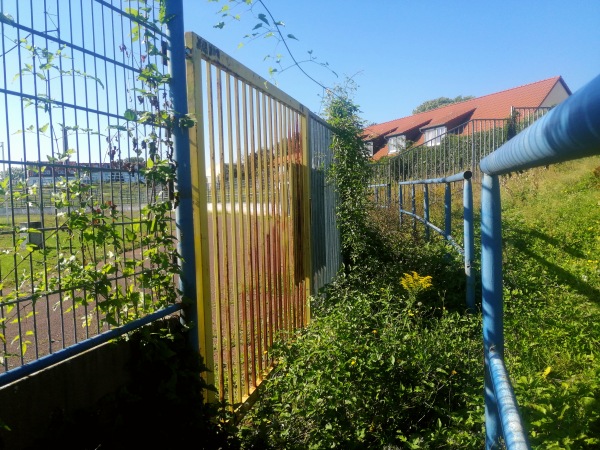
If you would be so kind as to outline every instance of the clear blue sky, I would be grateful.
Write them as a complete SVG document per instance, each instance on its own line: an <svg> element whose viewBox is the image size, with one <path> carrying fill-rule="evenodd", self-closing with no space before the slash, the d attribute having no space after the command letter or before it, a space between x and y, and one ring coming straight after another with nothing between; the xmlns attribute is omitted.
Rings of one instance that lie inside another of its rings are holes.
<svg viewBox="0 0 600 450"><path fill-rule="evenodd" d="M359 88L354 98L367 122L383 122L411 114L412 109L424 101L442 96L472 95L479 96L560 75L574 92L600 73L600 0L506 0L500 1L452 0L263 0L276 19L285 22L285 31L297 37L298 41L290 40L290 45L298 60L305 58L310 49L320 62L327 62L339 77L316 65L303 66L311 75L327 86L344 82L345 77L353 77ZM284 66L292 63L283 46L272 39L259 39L249 43L244 37L259 21L243 8L236 10L242 16L240 21L229 23L221 30L212 27L221 19L217 12L228 1L184 0L185 28L200 35L262 76L269 79L268 68L274 63L263 59L267 55L284 54ZM280 88L318 114L321 106L322 89L305 77L296 69L289 69L274 78ZM255 14L264 11L256 4Z"/></svg>

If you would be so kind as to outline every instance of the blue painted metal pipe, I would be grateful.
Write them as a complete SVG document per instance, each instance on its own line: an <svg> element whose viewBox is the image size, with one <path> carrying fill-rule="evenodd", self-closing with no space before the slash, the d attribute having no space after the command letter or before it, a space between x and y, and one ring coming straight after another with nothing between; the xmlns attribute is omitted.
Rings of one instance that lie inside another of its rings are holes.
<svg viewBox="0 0 600 450"><path fill-rule="evenodd" d="M412 203L412 212L415 217L416 217L416 200L415 187L414 183L411 187ZM417 232L416 231L416 220L413 220L413 231Z"/></svg>
<svg viewBox="0 0 600 450"><path fill-rule="evenodd" d="M425 239L428 240L430 239L429 222L430 217L429 216L429 193L428 186L426 183L424 186L424 209L425 231Z"/></svg>
<svg viewBox="0 0 600 450"><path fill-rule="evenodd" d="M451 184L446 182L445 187L445 199L444 203L445 215L445 234L447 238L451 236L452 228L452 222L451 211L452 209L451 204L452 200L451 193Z"/></svg>
<svg viewBox="0 0 600 450"><path fill-rule="evenodd" d="M427 184L431 184L448 183L460 181L466 179L472 178L472 171L463 171L465 172L460 172L447 177L409 181L399 182L399 185Z"/></svg>
<svg viewBox="0 0 600 450"><path fill-rule="evenodd" d="M431 223L432 222L427 223L424 218L421 217L416 214L406 210L401 210L402 215L407 215L414 218L414 220L421 222L429 228L435 231L445 238L457 251L460 255L464 255L464 251L462 248L451 236L447 237L445 235L445 231Z"/></svg>
<svg viewBox="0 0 600 450"><path fill-rule="evenodd" d="M403 194L402 187L400 184L398 187L399 208L399 221L400 225L402 224L402 220L403 202Z"/></svg>
<svg viewBox="0 0 600 450"><path fill-rule="evenodd" d="M504 342L503 332L502 261L500 189L498 176L484 174L482 182L481 205L481 269L484 354L488 354L492 346L498 354L503 358ZM500 426L497 407L488 365L486 360L485 367L484 393L485 405L486 440L486 449L498 448L500 436Z"/></svg>
<svg viewBox="0 0 600 450"><path fill-rule="evenodd" d="M191 165L189 135L187 130L175 125L173 132L174 148L174 157L177 164L177 189L179 205L176 209L176 225L181 271L179 286L185 297L193 300L185 310L184 319L187 323L198 324L198 315L196 303L195 242L195 234L193 216ZM188 113L186 82L186 68L185 64L186 52L184 41L183 10L182 0L166 0L166 15L173 18L168 22L169 44L169 68L171 77L170 88L172 104L176 120ZM191 344L193 348L199 351L198 333L190 333Z"/></svg>
<svg viewBox="0 0 600 450"><path fill-rule="evenodd" d="M515 171L566 161L593 155L600 154L600 74L544 116L481 161L480 166L482 172L492 175L500 175Z"/></svg>
<svg viewBox="0 0 600 450"><path fill-rule="evenodd" d="M475 312L475 276L473 268L474 254L475 254L474 245L474 220L473 197L472 183L471 179L465 179L463 185L463 222L464 244L464 265L466 280L466 301L468 311Z"/></svg>
<svg viewBox="0 0 600 450"><path fill-rule="evenodd" d="M69 358L80 354L84 352L141 327L148 324L173 314L181 309L181 304L176 304L141 318L128 323L118 328L112 329L46 356L40 358L24 365L4 373L0 374L0 387L23 378L53 365L64 361Z"/></svg>
<svg viewBox="0 0 600 450"><path fill-rule="evenodd" d="M522 419L520 415L516 398L502 357L491 347L487 356L488 364L502 426L502 429L505 443L508 450L530 450L530 445L522 423Z"/></svg>

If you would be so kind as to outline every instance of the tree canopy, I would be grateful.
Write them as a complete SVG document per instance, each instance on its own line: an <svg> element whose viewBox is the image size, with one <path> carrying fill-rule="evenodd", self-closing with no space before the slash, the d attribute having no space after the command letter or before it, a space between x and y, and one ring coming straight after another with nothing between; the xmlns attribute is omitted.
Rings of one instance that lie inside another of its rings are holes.
<svg viewBox="0 0 600 450"><path fill-rule="evenodd" d="M423 102L412 111L413 114L415 114L427 111L434 109L451 104L460 102L468 100L474 98L474 96L464 96L460 95L454 98L441 97Z"/></svg>

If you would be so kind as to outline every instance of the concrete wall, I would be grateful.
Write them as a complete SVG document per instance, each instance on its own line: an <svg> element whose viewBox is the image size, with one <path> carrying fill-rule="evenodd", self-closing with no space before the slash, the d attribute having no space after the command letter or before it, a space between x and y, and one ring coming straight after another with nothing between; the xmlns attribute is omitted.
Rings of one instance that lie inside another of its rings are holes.
<svg viewBox="0 0 600 450"><path fill-rule="evenodd" d="M108 343L62 362L4 387L0 389L0 420L11 428L11 431L0 429L0 450L19 450L30 449L37 440L52 432L52 428L64 418L99 402L102 398L114 393L131 381L131 375L128 369L131 352L129 343L124 341Z"/></svg>

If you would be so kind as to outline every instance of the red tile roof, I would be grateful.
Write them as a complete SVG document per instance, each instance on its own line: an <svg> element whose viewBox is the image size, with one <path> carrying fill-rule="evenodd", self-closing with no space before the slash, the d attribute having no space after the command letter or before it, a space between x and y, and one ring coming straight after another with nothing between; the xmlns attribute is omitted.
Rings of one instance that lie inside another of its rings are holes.
<svg viewBox="0 0 600 450"><path fill-rule="evenodd" d="M363 139L368 140L407 133L412 130L446 125L453 127L472 119L504 119L510 116L511 107L539 107L557 84L561 83L570 96L571 92L561 76L557 76L548 79L460 102L410 116L366 127ZM376 160L387 155L387 144L372 157ZM416 145L423 142L423 134L421 133L419 139L414 141Z"/></svg>

